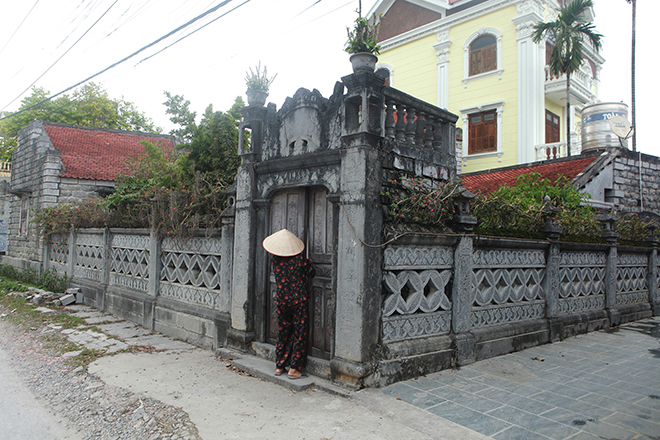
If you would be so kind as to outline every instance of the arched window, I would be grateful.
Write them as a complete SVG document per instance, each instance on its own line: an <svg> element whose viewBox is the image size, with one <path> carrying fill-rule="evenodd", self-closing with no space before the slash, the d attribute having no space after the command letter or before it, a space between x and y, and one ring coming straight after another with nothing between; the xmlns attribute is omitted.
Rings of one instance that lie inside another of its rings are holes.
<svg viewBox="0 0 660 440"><path fill-rule="evenodd" d="M466 39L463 46L464 64L463 62L464 73L463 82L466 88L469 81L480 79L487 76L497 75L501 81L503 72L502 61L502 53L503 37L500 31L491 27L480 28Z"/></svg>
<svg viewBox="0 0 660 440"><path fill-rule="evenodd" d="M495 70L497 69L497 41L494 35L485 34L473 41L470 46L470 54L469 58L470 62L469 71L469 75L472 76Z"/></svg>

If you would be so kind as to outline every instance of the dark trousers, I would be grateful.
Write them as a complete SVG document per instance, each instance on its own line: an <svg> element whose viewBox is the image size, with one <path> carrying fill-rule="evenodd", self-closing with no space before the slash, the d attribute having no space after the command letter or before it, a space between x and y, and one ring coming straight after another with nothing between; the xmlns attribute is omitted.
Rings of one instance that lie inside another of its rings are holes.
<svg viewBox="0 0 660 440"><path fill-rule="evenodd" d="M303 301L296 304L282 304L278 303L277 307L278 311L278 332L276 348L277 368L281 369L288 365L292 368L299 370L306 365L308 349L308 336L309 318L308 305L307 301Z"/></svg>

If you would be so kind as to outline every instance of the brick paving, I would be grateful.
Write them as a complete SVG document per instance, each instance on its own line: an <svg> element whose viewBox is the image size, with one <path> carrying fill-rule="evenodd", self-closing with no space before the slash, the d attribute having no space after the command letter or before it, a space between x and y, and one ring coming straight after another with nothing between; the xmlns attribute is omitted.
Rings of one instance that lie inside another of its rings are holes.
<svg viewBox="0 0 660 440"><path fill-rule="evenodd" d="M660 316L625 325L610 331L601 331L475 363L457 370L441 372L394 384L383 389L382 393L407 403L432 415L441 417L495 439L570 439L574 440L601 439L660 439Z"/></svg>

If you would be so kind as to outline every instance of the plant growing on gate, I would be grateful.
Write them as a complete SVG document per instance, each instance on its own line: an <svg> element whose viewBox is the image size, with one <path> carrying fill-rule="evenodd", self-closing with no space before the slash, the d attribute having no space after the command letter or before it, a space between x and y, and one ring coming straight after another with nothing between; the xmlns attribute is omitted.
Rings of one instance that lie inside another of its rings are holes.
<svg viewBox="0 0 660 440"><path fill-rule="evenodd" d="M619 215L614 227L615 232L619 233L618 241L623 244L627 244L636 245L644 243L650 233L649 227L655 222L652 220L642 221L637 213L626 213ZM657 221L654 226L658 226Z"/></svg>
<svg viewBox="0 0 660 440"><path fill-rule="evenodd" d="M563 240L575 241L602 242L600 224L596 219L597 210L588 204L589 195L580 193L565 177L560 176L553 182L537 173L519 176L515 187L502 187L490 195L478 195L472 202L472 213L479 219L475 232L483 234L515 237L538 238L546 237L540 231L548 219L543 206L550 203L561 210L551 218L561 226ZM451 225L455 212L453 197L459 193L460 184L441 182L431 179L411 176L401 173L389 179L381 192L381 201L384 205L386 224L406 229L413 225L435 228L447 227ZM648 235L650 221L641 221L636 214L621 215L614 228L619 234L619 240L628 244L641 244ZM545 201L546 196L550 198L550 202Z"/></svg>
<svg viewBox="0 0 660 440"><path fill-rule="evenodd" d="M377 42L379 27L379 23L376 22L376 18L374 16L374 22L371 22L367 19L363 17L358 17L354 23L353 30L347 27L348 41L344 50L350 54L361 53L373 53L374 55L378 55L380 51L380 46Z"/></svg>
<svg viewBox="0 0 660 440"><path fill-rule="evenodd" d="M261 72L261 62L255 68L255 70L249 67L249 71L246 74L245 79L248 90L252 90L259 91L268 92L270 86L273 82L277 75L277 74L270 78L268 78L267 69L266 65Z"/></svg>
<svg viewBox="0 0 660 440"><path fill-rule="evenodd" d="M401 174L388 180L381 194L382 200L387 208L386 215L386 221L393 224L415 223L426 226L448 226L455 213L454 203L452 197L458 193L460 185L456 183L440 182L432 179Z"/></svg>

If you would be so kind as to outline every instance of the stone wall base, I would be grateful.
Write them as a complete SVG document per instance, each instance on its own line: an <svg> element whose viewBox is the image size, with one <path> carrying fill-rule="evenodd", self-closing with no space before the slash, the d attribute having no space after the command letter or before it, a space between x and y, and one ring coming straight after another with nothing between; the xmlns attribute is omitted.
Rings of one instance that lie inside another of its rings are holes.
<svg viewBox="0 0 660 440"><path fill-rule="evenodd" d="M648 318L654 315L650 303L639 303L635 304L624 305L617 307L617 311L619 312L620 316L620 324L624 324L638 320Z"/></svg>
<svg viewBox="0 0 660 440"><path fill-rule="evenodd" d="M114 315L135 323L141 325L149 330L153 330L153 322L155 299L141 292L112 286L105 293L105 311Z"/></svg>
<svg viewBox="0 0 660 440"><path fill-rule="evenodd" d="M26 269L31 268L35 270L40 274L42 268L41 261L36 261L18 258L11 257L3 254L0 258L0 263L13 266L20 269Z"/></svg>
<svg viewBox="0 0 660 440"><path fill-rule="evenodd" d="M472 330L475 340L475 346L476 360L482 360L509 353L550 342L550 331L546 319L495 326Z"/></svg>
<svg viewBox="0 0 660 440"><path fill-rule="evenodd" d="M105 293L107 286L93 281L74 278L69 283L70 287L75 287L79 288L83 294L85 304L90 305L100 310L105 310Z"/></svg>
<svg viewBox="0 0 660 440"><path fill-rule="evenodd" d="M455 350L448 348L443 350L416 355L407 356L399 359L385 360L378 362L376 371L364 381L364 385L380 387L385 386L403 380L419 377L434 372L454 367L455 365Z"/></svg>
<svg viewBox="0 0 660 440"><path fill-rule="evenodd" d="M566 338L582 334L607 328L611 326L610 318L605 310L593 310L571 315L567 315L549 318L550 332L550 338L551 342L556 342Z"/></svg>
<svg viewBox="0 0 660 440"><path fill-rule="evenodd" d="M215 310L189 304L168 298L158 297L155 307L154 330L172 337L177 338L201 347L213 349L226 345L227 335L230 319L229 315Z"/></svg>

